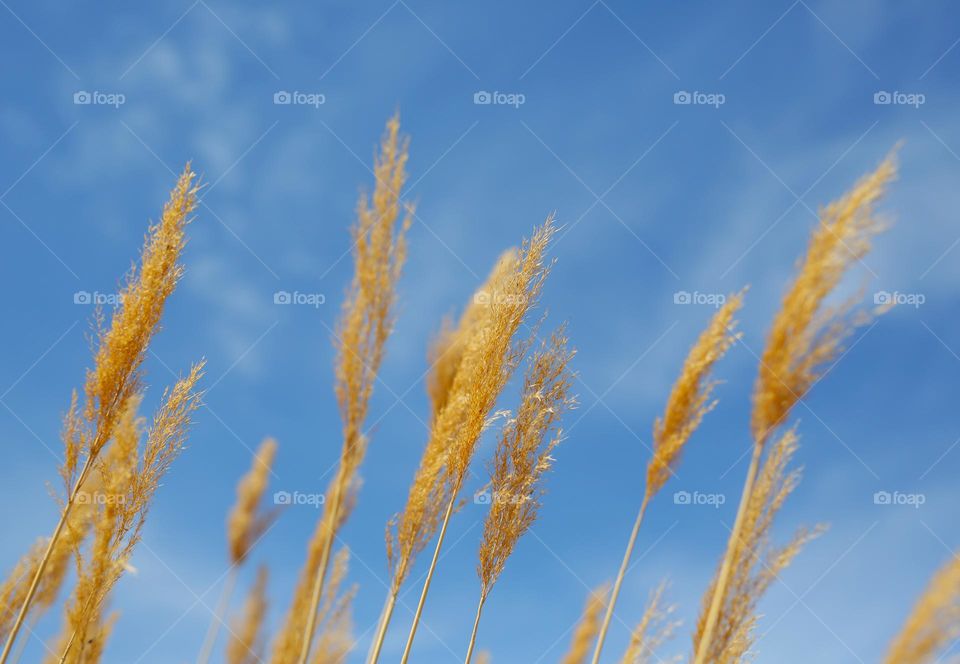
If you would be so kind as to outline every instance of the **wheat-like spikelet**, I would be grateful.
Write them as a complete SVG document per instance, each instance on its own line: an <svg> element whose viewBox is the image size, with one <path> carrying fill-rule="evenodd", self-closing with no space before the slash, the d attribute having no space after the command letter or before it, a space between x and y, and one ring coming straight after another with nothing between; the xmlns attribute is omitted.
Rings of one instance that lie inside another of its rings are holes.
<svg viewBox="0 0 960 664"><path fill-rule="evenodd" d="M954 555L933 577L924 593L914 606L902 629L892 643L884 660L885 664L931 664L942 661L950 648L960 636L960 557Z"/></svg>
<svg viewBox="0 0 960 664"><path fill-rule="evenodd" d="M256 581L247 598L241 615L235 619L226 651L226 664L259 664L263 661L264 641L264 621L268 605L266 594L268 578L268 572L266 566L262 565L258 568Z"/></svg>
<svg viewBox="0 0 960 664"><path fill-rule="evenodd" d="M673 386L662 417L658 417L653 428L653 440L654 452L647 466L646 494L651 497L658 492L670 477L685 445L704 417L717 403L710 398L717 381L710 378L712 368L739 336L735 331L737 323L734 316L743 304L743 292L728 297L724 304L717 312L688 354L678 378Z"/></svg>
<svg viewBox="0 0 960 664"><path fill-rule="evenodd" d="M388 121L374 169L376 182L372 196L361 195L357 208L357 220L353 230L354 277L346 297L335 337L335 391L342 421L343 439L338 469L328 489L323 512L308 548L308 555L292 604L306 608L302 614L291 609L283 631L284 651L295 643L299 648L298 664L307 663L317 620L317 607L322 596L330 552L336 533L344 521L358 481L357 472L366 452L367 440L362 430L374 384L383 357L385 343L392 329L396 287L406 255L406 234L414 214L412 205L401 205L400 194L407 176L408 139L400 137L398 115Z"/></svg>
<svg viewBox="0 0 960 664"><path fill-rule="evenodd" d="M770 448L758 475L756 483L747 503L740 537L729 554L733 571L723 597L717 626L709 643L701 643L707 610L712 601L716 578L704 596L703 605L693 642L695 647L705 648L705 660L717 664L733 664L743 661L752 644L752 634L756 621L755 611L757 603L782 570L786 568L805 543L820 532L819 528L812 531L801 529L783 546L773 546L770 541L770 531L775 517L787 498L797 486L800 476L799 470L789 470L788 466L797 448L796 430L792 428L785 431Z"/></svg>
<svg viewBox="0 0 960 664"><path fill-rule="evenodd" d="M560 664L584 664L599 630L601 614L604 608L609 590L607 586L603 586L592 591L588 597L583 613L574 630L570 645Z"/></svg>
<svg viewBox="0 0 960 664"><path fill-rule="evenodd" d="M874 206L896 174L895 163L891 155L872 173L864 177L845 195L821 211L819 225L814 231L796 277L783 299L780 310L774 319L760 365L754 392L751 427L754 439L761 445L785 419L796 402L803 397L821 374L823 369L837 355L856 322L845 316L856 302L853 298L838 306L827 306L825 301L851 266L862 259L871 248L871 240L883 227L874 212Z"/></svg>
<svg viewBox="0 0 960 664"><path fill-rule="evenodd" d="M433 423L431 435L444 449L441 482L445 484L448 498L430 567L423 586L401 661L407 663L448 523L480 437L499 396L529 347L530 341L514 339L517 331L539 299L550 266L545 263L545 252L555 231L552 214L522 246L516 258L501 259L489 292L478 293L474 303L482 306L473 310L477 316L450 389L446 404Z"/></svg>
<svg viewBox="0 0 960 664"><path fill-rule="evenodd" d="M261 444L254 457L251 468L237 485L237 500L227 520L227 534L231 562L235 565L243 562L252 546L269 526L273 517L272 513L262 513L260 503L268 485L270 471L277 449L277 443L273 438L267 438Z"/></svg>
<svg viewBox="0 0 960 664"><path fill-rule="evenodd" d="M717 404L711 398L716 382L710 376L713 368L739 337L735 316L743 301L743 292L729 296L721 308L716 312L687 355L680 373L672 388L662 417L657 418L653 427L653 453L647 467L645 492L635 519L602 622L591 662L598 664L620 592L648 505L673 473L685 446L703 418Z"/></svg>
<svg viewBox="0 0 960 664"><path fill-rule="evenodd" d="M138 395L128 399L117 425L113 443L108 449L100 467L103 499L98 500L91 551L78 561L78 581L66 608L64 626L56 652L61 658L54 660L72 664L92 664L99 650L90 651L90 643L97 643L102 648L111 623L103 619L105 600L123 573L140 536L152 500L162 478L183 447L193 412L199 405L200 395L196 388L204 367L202 361L164 394L162 404L154 417L141 451L139 446L141 424L135 413L140 401Z"/></svg>
<svg viewBox="0 0 960 664"><path fill-rule="evenodd" d="M652 593L640 621L631 633L631 638L627 649L620 664L659 664L664 661L657 656L656 652L665 641L669 640L679 625L679 621L673 619L675 607L671 605L663 606L663 595L666 589L666 583L661 583Z"/></svg>

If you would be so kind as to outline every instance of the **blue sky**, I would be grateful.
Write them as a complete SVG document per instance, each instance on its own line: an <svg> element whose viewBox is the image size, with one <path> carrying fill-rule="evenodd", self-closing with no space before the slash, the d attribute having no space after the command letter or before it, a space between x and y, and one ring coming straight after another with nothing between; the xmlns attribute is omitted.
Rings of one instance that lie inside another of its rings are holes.
<svg viewBox="0 0 960 664"><path fill-rule="evenodd" d="M191 160L208 184L185 254L186 276L171 301L148 363L148 408L178 372L206 356L208 396L186 451L159 492L133 566L115 591L113 606L122 613L104 661L158 663L193 661L227 568L223 521L253 448L268 434L281 443L271 490L321 492L339 452L339 423L333 398L330 335L350 273L348 228L359 187L370 187L372 151L387 117L398 108L411 143L409 196L418 202L393 336L371 406L372 438L359 505L342 535L351 550L359 663L384 597L383 523L400 507L426 437L425 346L444 315L459 310L499 255L555 210L563 227L543 303L552 325L566 320L578 357L580 408L570 417L541 518L521 543L489 601L478 640L498 664L558 661L589 589L614 576L641 493L652 425L688 348L714 310L707 304L675 304L674 293L718 294L751 286L742 318L744 337L718 368L720 405L696 434L677 476L652 505L608 642L609 662L622 651L651 589L665 577L685 627L664 654L686 653L701 596L722 550L747 464L749 395L765 333L821 205L840 194L902 139L901 175L881 209L895 223L845 288L923 296L921 306L901 306L856 334L848 351L797 409L804 481L778 519L777 534L785 538L798 524L830 524L773 587L761 607L756 662L876 662L931 574L960 544L953 499L960 465L960 422L952 405L960 387L959 247L960 128L957 124L960 16L951 2L633 3L608 0L528 4L391 2L259 3L189 0L136 6L115 2L61 4L2 0L0 11L1 101L0 232L7 323L0 328L0 435L3 441L0 565L5 569L54 523L59 420L88 365L90 305L74 304L75 292L114 293L184 161ZM462 660L476 598L476 553L484 509L469 503L455 519L416 644L413 661L442 663ZM286 511L241 574L241 591L250 585L257 562L270 563L271 626L281 621L318 512L303 505ZM399 656L418 591L409 584L385 646L386 661ZM61 618L57 609L39 624L22 661L39 661ZM674 504L674 491L723 494L720 508ZM325 295L320 307L274 305L279 290ZM877 491L923 495L922 507L874 504ZM323 104L274 104L279 92L298 93ZM483 92L522 103L474 103ZM477 472L492 452L492 439L483 440Z"/></svg>

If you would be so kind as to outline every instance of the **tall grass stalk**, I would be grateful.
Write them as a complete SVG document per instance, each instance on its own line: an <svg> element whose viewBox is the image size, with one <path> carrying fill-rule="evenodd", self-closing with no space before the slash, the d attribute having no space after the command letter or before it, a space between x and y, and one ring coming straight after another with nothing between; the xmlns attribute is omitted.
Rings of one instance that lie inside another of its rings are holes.
<svg viewBox="0 0 960 664"><path fill-rule="evenodd" d="M773 434L787 419L792 409L822 375L823 370L839 353L845 340L856 326L869 318L865 315L852 319L847 315L856 303L852 298L837 306L824 305L825 300L834 291L849 268L869 253L872 237L884 227L874 215L874 207L897 172L892 154L873 172L864 177L846 194L821 211L818 227L812 233L805 256L774 320L760 363L754 391L751 418L753 449L737 514L700 628L700 638L695 639L694 664L705 664L723 653L724 646L716 644L717 628L728 600L728 587L734 571L733 561L742 555L745 543L752 541L752 534L743 531L760 468L761 458Z"/></svg>
<svg viewBox="0 0 960 664"><path fill-rule="evenodd" d="M678 465L686 445L706 414L716 406L717 401L711 398L718 381L711 379L711 372L716 363L722 358L739 336L735 316L742 305L744 295L742 291L729 297L724 304L715 314L688 353L678 377L671 390L663 415L657 418L653 427L653 453L646 469L646 484L643 498L601 623L592 658L592 664L598 664L619 595L649 502L664 486Z"/></svg>

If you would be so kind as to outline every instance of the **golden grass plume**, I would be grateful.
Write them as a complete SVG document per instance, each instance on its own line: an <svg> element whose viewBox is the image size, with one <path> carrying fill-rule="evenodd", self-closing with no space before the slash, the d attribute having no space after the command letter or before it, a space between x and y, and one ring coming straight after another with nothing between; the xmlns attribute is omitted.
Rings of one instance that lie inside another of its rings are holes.
<svg viewBox="0 0 960 664"><path fill-rule="evenodd" d="M244 604L242 614L234 620L226 651L226 664L260 664L264 659L264 622L268 606L267 595L268 572L266 566L262 565L258 569L255 583Z"/></svg>
<svg viewBox="0 0 960 664"><path fill-rule="evenodd" d="M609 589L606 585L592 591L589 595L582 615L576 626L568 649L561 661L561 664L584 664L600 628L601 615L606 603Z"/></svg>
<svg viewBox="0 0 960 664"><path fill-rule="evenodd" d="M655 655L661 645L670 639L681 623L673 618L675 607L671 605L664 605L663 596L666 590L666 583L661 583L651 594L646 607L640 621L631 633L629 644L621 660L621 664L660 664L666 661Z"/></svg>
<svg viewBox="0 0 960 664"><path fill-rule="evenodd" d="M933 577L928 586L913 608L900 632L893 641L884 660L885 664L932 664L939 661L960 636L960 557L954 555Z"/></svg>
<svg viewBox="0 0 960 664"><path fill-rule="evenodd" d="M709 377L715 364L727 351L740 335L735 331L737 323L734 317L743 304L743 292L728 297L722 307L718 310L687 355L680 375L672 387L663 415L655 421L653 429L653 442L654 452L648 464L646 482L646 495L651 496L658 492L670 477L687 442L704 417L717 403L710 398L717 382Z"/></svg>
<svg viewBox="0 0 960 664"><path fill-rule="evenodd" d="M253 545L263 534L274 518L275 512L261 512L261 500L268 486L271 469L278 445L274 439L268 438L262 442L254 456L250 470L241 479L236 489L237 499L228 517L227 526L228 543L231 562L236 565L242 563Z"/></svg>
<svg viewBox="0 0 960 664"><path fill-rule="evenodd" d="M559 422L564 413L574 405L576 399L571 393L573 374L568 367L575 353L568 348L568 341L562 327L530 357L517 412L503 426L495 455L490 482L491 503L485 520L479 555L478 575L481 581L481 598L486 598L502 571L507 559L512 553L519 539L533 525L541 504L543 474L550 469L553 461L551 454L560 441Z"/></svg>
<svg viewBox="0 0 960 664"><path fill-rule="evenodd" d="M704 656L708 662L719 664L732 664L743 661L752 644L753 632L757 619L755 611L760 599L782 570L786 568L805 543L820 533L820 528L809 530L801 528L785 545L775 546L770 542L770 532L775 516L799 482L801 471L788 469L790 462L797 448L798 440L795 429L791 428L783 432L770 448L748 500L740 536L734 546L728 553L732 573L723 595L717 624L709 643L702 642L704 627L717 582L716 577L704 595L703 606L693 641L694 647L705 648Z"/></svg>
<svg viewBox="0 0 960 664"><path fill-rule="evenodd" d="M280 638L283 644L276 652L299 649L298 663L305 664L309 656L316 627L318 606L322 596L330 553L336 533L346 519L358 481L357 473L366 451L367 439L362 430L374 384L383 357L385 343L392 329L396 287L406 255L406 234L413 217L413 206L401 204L400 194L407 177L408 140L399 134L399 117L395 115L388 121L374 169L376 183L371 198L361 195L357 208L357 220L352 230L354 266L354 275L335 334L335 392L342 420L343 438L338 468L328 488L323 512L308 548L308 555Z"/></svg>

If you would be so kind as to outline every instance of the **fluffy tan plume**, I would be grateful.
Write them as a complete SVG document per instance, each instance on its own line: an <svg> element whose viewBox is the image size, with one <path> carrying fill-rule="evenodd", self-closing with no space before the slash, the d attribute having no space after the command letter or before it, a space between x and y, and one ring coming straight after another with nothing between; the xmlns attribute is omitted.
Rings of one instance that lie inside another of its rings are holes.
<svg viewBox="0 0 960 664"><path fill-rule="evenodd" d="M263 661L264 639L264 622L268 606L266 593L268 578L268 572L266 566L259 566L255 584L251 590L244 605L242 614L235 619L226 651L226 664L259 664Z"/></svg>
<svg viewBox="0 0 960 664"><path fill-rule="evenodd" d="M954 555L933 577L924 593L917 602L900 632L892 643L884 660L885 664L933 664L940 661L950 647L960 636L960 557Z"/></svg>
<svg viewBox="0 0 960 664"><path fill-rule="evenodd" d="M237 500L228 518L227 529L230 556L232 564L239 564L245 559L251 547L269 526L275 513L262 513L260 503L268 485L270 472L278 445L274 439L268 437L261 444L254 457L251 468L237 485Z"/></svg>
<svg viewBox="0 0 960 664"><path fill-rule="evenodd" d="M606 599L609 591L608 587L604 586L590 593L582 616L576 627L569 647L567 652L561 661L561 664L584 664L587 658L600 627L601 614L606 604Z"/></svg>
<svg viewBox="0 0 960 664"><path fill-rule="evenodd" d="M663 416L657 419L653 428L654 453L648 464L647 473L646 494L651 497L659 491L669 478L679 460L682 450L706 413L714 407L716 402L710 399L716 383L710 376L712 368L739 336L735 331L737 323L734 317L742 305L743 292L728 297L724 304L717 312L689 352L678 378L672 388Z"/></svg>
<svg viewBox="0 0 960 664"><path fill-rule="evenodd" d="M362 430L374 384L383 357L385 343L392 330L397 285L406 256L406 234L413 217L413 206L401 204L400 194L407 177L408 140L400 136L398 115L388 121L374 169L376 183L371 198L361 195L357 208L357 220L352 230L354 266L354 277L345 300L335 336L335 391L342 421L343 437L338 469L327 490L323 512L308 547L307 559L294 594L294 598L274 651L276 661L306 663L316 629L318 605L322 597L330 553L337 532L347 517L358 482L358 469L365 455L368 440ZM291 661L289 652L300 653Z"/></svg>

